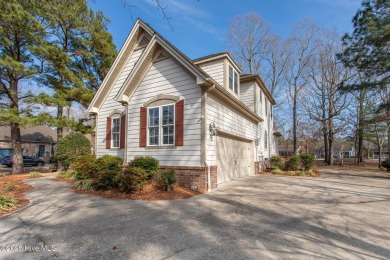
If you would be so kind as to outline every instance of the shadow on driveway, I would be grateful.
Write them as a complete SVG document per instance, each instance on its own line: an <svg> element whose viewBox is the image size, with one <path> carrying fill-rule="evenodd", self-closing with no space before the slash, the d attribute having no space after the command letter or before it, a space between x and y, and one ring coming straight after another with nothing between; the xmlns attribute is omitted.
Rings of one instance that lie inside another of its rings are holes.
<svg viewBox="0 0 390 260"><path fill-rule="evenodd" d="M32 179L27 182L36 188L26 194L32 203L26 208L3 218L0 223L0 245L13 244L54 247L55 251L21 252L0 251L1 259L23 257L49 259L105 259L109 258L122 259L183 259L214 258L219 259L276 258L299 258L346 259L363 258L388 259L390 255L390 229L388 224L390 203L389 178L361 178L351 175L340 176L332 174L324 174L319 178L291 177L267 175L260 175L248 177L226 184L210 193L184 200L168 201L132 201L108 199L99 197L74 193L70 188L68 183L54 181L47 178Z"/></svg>

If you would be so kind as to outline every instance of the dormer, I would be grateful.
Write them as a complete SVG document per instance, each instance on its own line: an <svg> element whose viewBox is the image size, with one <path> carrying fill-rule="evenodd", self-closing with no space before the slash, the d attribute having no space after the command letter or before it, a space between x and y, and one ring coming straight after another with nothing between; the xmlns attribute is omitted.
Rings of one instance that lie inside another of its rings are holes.
<svg viewBox="0 0 390 260"><path fill-rule="evenodd" d="M270 92L259 75L255 74L242 74L240 78L241 88L241 93L240 100L245 104L257 114L262 117L272 119L272 106L276 104Z"/></svg>
<svg viewBox="0 0 390 260"><path fill-rule="evenodd" d="M204 57L194 60L194 63L200 67L204 71L209 75L220 85L239 98L240 94L240 78L241 70L233 60L228 53L220 53Z"/></svg>

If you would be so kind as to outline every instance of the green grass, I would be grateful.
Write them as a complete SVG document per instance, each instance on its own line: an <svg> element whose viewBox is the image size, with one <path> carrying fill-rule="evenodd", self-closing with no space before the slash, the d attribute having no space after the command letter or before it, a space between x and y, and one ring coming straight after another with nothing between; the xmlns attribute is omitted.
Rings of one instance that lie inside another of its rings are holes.
<svg viewBox="0 0 390 260"><path fill-rule="evenodd" d="M28 175L28 176L33 178L37 178L42 176L40 172L32 171L34 172L30 172Z"/></svg>
<svg viewBox="0 0 390 260"><path fill-rule="evenodd" d="M62 179L64 179L71 178L73 175L74 174L66 171L62 171L58 173L56 177Z"/></svg>
<svg viewBox="0 0 390 260"><path fill-rule="evenodd" d="M15 200L11 197L4 195L0 195L0 209L5 210L7 210L15 207L16 205L16 204Z"/></svg>
<svg viewBox="0 0 390 260"><path fill-rule="evenodd" d="M93 180L89 179L85 180L81 180L77 181L75 187L80 190L85 191L89 191L94 190L96 185L95 184Z"/></svg>
<svg viewBox="0 0 390 260"><path fill-rule="evenodd" d="M13 191L19 189L20 187L20 186L13 183L8 183L4 186L3 191L6 192Z"/></svg>

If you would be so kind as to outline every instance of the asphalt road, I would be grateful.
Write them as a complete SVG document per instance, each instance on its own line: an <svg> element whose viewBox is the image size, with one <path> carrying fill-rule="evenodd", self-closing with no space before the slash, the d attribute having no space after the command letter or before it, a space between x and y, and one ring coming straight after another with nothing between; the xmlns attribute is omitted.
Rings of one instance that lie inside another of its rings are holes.
<svg viewBox="0 0 390 260"><path fill-rule="evenodd" d="M168 201L132 201L108 199L94 196L76 194L69 187L68 183L54 181L47 178L31 179L26 182L36 187L26 194L31 203L28 207L0 219L0 259L215 259L383 259L390 259L390 177L385 175L365 174L341 174L328 172L319 178L292 177L261 175L244 178L225 185L208 194L197 196L186 200Z"/></svg>

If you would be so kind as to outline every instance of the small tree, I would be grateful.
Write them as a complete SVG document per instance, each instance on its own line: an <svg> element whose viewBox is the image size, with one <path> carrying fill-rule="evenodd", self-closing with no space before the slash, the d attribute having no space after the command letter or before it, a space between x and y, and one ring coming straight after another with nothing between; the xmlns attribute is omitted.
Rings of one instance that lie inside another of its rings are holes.
<svg viewBox="0 0 390 260"><path fill-rule="evenodd" d="M272 168L279 169L281 169L282 163L283 165L283 159L279 156L272 156L270 159L270 163Z"/></svg>
<svg viewBox="0 0 390 260"><path fill-rule="evenodd" d="M55 155L55 159L59 162L63 164L65 169L68 169L71 163L76 160L78 156L91 154L91 144L89 140L83 135L79 133L72 133L59 141L56 148Z"/></svg>
<svg viewBox="0 0 390 260"><path fill-rule="evenodd" d="M313 167L314 163L314 156L310 154L301 154L300 157L301 163L304 168L306 171L311 169Z"/></svg>

